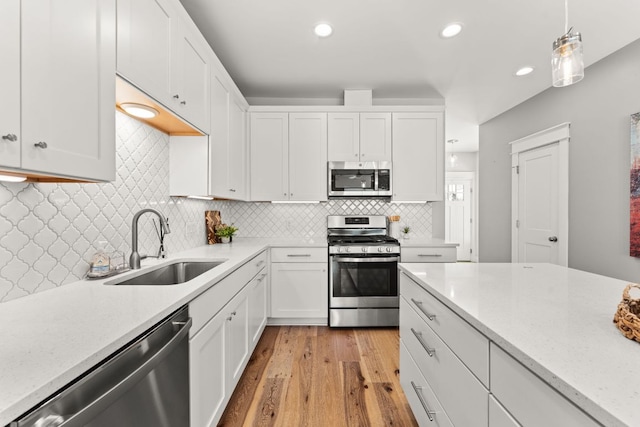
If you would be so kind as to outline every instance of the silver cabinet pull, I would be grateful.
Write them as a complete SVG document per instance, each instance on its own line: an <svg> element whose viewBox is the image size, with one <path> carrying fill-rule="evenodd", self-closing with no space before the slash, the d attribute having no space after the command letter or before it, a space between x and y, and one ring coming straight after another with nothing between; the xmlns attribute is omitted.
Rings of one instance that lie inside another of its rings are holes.
<svg viewBox="0 0 640 427"><path fill-rule="evenodd" d="M231 316L227 317L226 321L227 320L228 321L232 321L233 319Z"/></svg>
<svg viewBox="0 0 640 427"><path fill-rule="evenodd" d="M411 301L424 313L427 318L431 321L435 320L436 316L435 314L428 313L424 308L422 304L423 304L422 301L418 301L413 298L411 298Z"/></svg>
<svg viewBox="0 0 640 427"><path fill-rule="evenodd" d="M417 332L414 328L411 328L411 330L414 335L418 340L425 350L429 356L429 357L433 357L436 353L436 349L434 348L430 348L426 342L424 340L421 332Z"/></svg>
<svg viewBox="0 0 640 427"><path fill-rule="evenodd" d="M236 190L234 189L229 189L230 192L236 192Z"/></svg>
<svg viewBox="0 0 640 427"><path fill-rule="evenodd" d="M442 257L442 254L418 254L418 257Z"/></svg>
<svg viewBox="0 0 640 427"><path fill-rule="evenodd" d="M258 282L260 282L264 280L267 275L268 274L264 273L258 278Z"/></svg>
<svg viewBox="0 0 640 427"><path fill-rule="evenodd" d="M311 257L311 254L287 254L287 257Z"/></svg>
<svg viewBox="0 0 640 427"><path fill-rule="evenodd" d="M14 134L6 134L8 135L3 135L2 138L3 140L7 140L13 142L17 141L17 136Z"/></svg>
<svg viewBox="0 0 640 427"><path fill-rule="evenodd" d="M46 142L42 141L39 142L34 144L34 146L43 149L45 149L49 146L48 145Z"/></svg>
<svg viewBox="0 0 640 427"><path fill-rule="evenodd" d="M176 94L174 95L173 96L174 99L179 99L179 94Z"/></svg>
<svg viewBox="0 0 640 427"><path fill-rule="evenodd" d="M186 105L186 101L181 101L180 104L182 105Z"/></svg>
<svg viewBox="0 0 640 427"><path fill-rule="evenodd" d="M257 262L256 265L257 268L264 264L266 262L263 260L261 260Z"/></svg>
<svg viewBox="0 0 640 427"><path fill-rule="evenodd" d="M557 242L558 240L558 238L556 236L552 236L547 239L551 242Z"/></svg>
<svg viewBox="0 0 640 427"><path fill-rule="evenodd" d="M434 415L436 415L436 412L431 410L428 406L422 395L421 391L424 387L416 385L412 380L411 384L419 400L429 419L429 421L433 422L434 420Z"/></svg>

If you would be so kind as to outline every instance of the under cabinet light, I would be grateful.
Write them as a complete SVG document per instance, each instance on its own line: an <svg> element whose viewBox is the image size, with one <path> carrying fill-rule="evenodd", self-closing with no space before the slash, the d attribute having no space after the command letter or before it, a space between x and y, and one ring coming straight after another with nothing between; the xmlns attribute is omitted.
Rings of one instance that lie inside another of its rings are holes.
<svg viewBox="0 0 640 427"><path fill-rule="evenodd" d="M271 201L272 204L316 204L321 203L318 201Z"/></svg>
<svg viewBox="0 0 640 427"><path fill-rule="evenodd" d="M0 175L0 181L9 182L22 182L26 181L27 177L23 176L4 175Z"/></svg>
<svg viewBox="0 0 640 427"><path fill-rule="evenodd" d="M428 202L426 201L393 201L393 200L389 203L394 204L425 204Z"/></svg>
<svg viewBox="0 0 640 427"><path fill-rule="evenodd" d="M215 199L213 197L203 196L187 196L187 198L191 199L206 200L210 201Z"/></svg>
<svg viewBox="0 0 640 427"><path fill-rule="evenodd" d="M160 113L156 109L142 104L132 103L122 103L120 106L124 111L133 116L140 118L145 118L147 119L155 117Z"/></svg>

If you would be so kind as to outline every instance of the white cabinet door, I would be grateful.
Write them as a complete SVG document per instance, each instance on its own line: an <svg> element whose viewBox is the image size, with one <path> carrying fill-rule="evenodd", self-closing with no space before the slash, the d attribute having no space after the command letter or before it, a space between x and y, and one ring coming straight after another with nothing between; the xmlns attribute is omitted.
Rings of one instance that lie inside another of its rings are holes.
<svg viewBox="0 0 640 427"><path fill-rule="evenodd" d="M497 401L493 395L490 395L489 400L489 427L521 427L519 423L510 415L502 405Z"/></svg>
<svg viewBox="0 0 640 427"><path fill-rule="evenodd" d="M0 66L0 165L16 168L20 167L20 83L20 0L1 0L0 5L0 58L2 58L2 66Z"/></svg>
<svg viewBox="0 0 640 427"><path fill-rule="evenodd" d="M207 161L208 151L208 136L169 136L169 173L170 195L175 196L206 196L209 194L207 185L208 173L208 165Z"/></svg>
<svg viewBox="0 0 640 427"><path fill-rule="evenodd" d="M225 366L225 328L227 321L225 315L219 314L208 322L190 341L190 422L192 426L215 426L222 414L226 403Z"/></svg>
<svg viewBox="0 0 640 427"><path fill-rule="evenodd" d="M266 293L267 291L267 273L265 268L263 271L256 276L249 285L249 337L250 349L253 349L259 340L267 319Z"/></svg>
<svg viewBox="0 0 640 427"><path fill-rule="evenodd" d="M250 121L251 195L251 200L258 201L279 201L288 200L289 189L288 184L289 180L288 173L288 113L252 113Z"/></svg>
<svg viewBox="0 0 640 427"><path fill-rule="evenodd" d="M117 71L121 75L148 94L165 105L170 105L171 101L173 35L177 33L178 21L174 7L169 0L117 0L117 7Z"/></svg>
<svg viewBox="0 0 640 427"><path fill-rule="evenodd" d="M360 161L392 161L392 128L391 113L360 113Z"/></svg>
<svg viewBox="0 0 640 427"><path fill-rule="evenodd" d="M210 99L209 95L210 71L206 50L196 42L196 37L192 35L185 29L186 23L182 21L180 27L180 31L174 39L175 46L172 56L172 110L207 134L210 128Z"/></svg>
<svg viewBox="0 0 640 427"><path fill-rule="evenodd" d="M229 132L227 172L227 176L228 198L242 200L246 199L246 149L245 126L245 112L236 102L232 100L229 105Z"/></svg>
<svg viewBox="0 0 640 427"><path fill-rule="evenodd" d="M393 113L393 201L443 201L444 187L444 136L443 113Z"/></svg>
<svg viewBox="0 0 640 427"><path fill-rule="evenodd" d="M249 289L245 287L240 293L233 298L221 313L226 318L225 330L226 384L227 395L231 395L243 372L244 367L249 355L248 318L249 314L248 303Z"/></svg>
<svg viewBox="0 0 640 427"><path fill-rule="evenodd" d="M211 84L211 117L209 162L209 195L225 198L229 197L227 178L228 172L229 128L229 92L218 76L212 73Z"/></svg>
<svg viewBox="0 0 640 427"><path fill-rule="evenodd" d="M22 1L22 168L41 172L106 181L115 179L115 59L116 17L115 0L69 0L64 2L49 0Z"/></svg>
<svg viewBox="0 0 640 427"><path fill-rule="evenodd" d="M360 136L359 113L328 113L328 161L359 161L360 145Z"/></svg>
<svg viewBox="0 0 640 427"><path fill-rule="evenodd" d="M276 318L328 318L328 286L327 263L271 263L271 317Z"/></svg>
<svg viewBox="0 0 640 427"><path fill-rule="evenodd" d="M327 201L327 113L289 113L289 199L299 201Z"/></svg>

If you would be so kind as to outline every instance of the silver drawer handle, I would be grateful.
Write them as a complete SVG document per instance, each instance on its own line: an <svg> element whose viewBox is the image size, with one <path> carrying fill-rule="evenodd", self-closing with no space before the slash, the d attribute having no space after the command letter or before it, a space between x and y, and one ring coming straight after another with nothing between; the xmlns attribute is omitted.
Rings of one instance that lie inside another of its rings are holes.
<svg viewBox="0 0 640 427"><path fill-rule="evenodd" d="M264 273L258 278L258 282L260 282L265 279L265 278L267 275L268 274Z"/></svg>
<svg viewBox="0 0 640 427"><path fill-rule="evenodd" d="M411 328L411 330L414 335L418 340L425 350L429 356L429 357L433 357L436 353L436 349L432 348L430 348L426 342L424 340L421 332L417 332L415 329Z"/></svg>
<svg viewBox="0 0 640 427"><path fill-rule="evenodd" d="M421 391L423 388L422 386L418 386L412 381L411 380L411 384L419 400L429 419L429 421L433 422L434 421L434 417L437 413L434 411L430 410L427 404L422 395Z"/></svg>
<svg viewBox="0 0 640 427"><path fill-rule="evenodd" d="M34 146L39 148L46 149L48 145L46 142L42 141L39 142L34 144Z"/></svg>
<svg viewBox="0 0 640 427"><path fill-rule="evenodd" d="M311 254L287 254L287 257L311 257Z"/></svg>
<svg viewBox="0 0 640 427"><path fill-rule="evenodd" d="M14 134L6 134L8 135L3 135L2 138L3 140L7 140L13 142L17 141L17 136Z"/></svg>
<svg viewBox="0 0 640 427"><path fill-rule="evenodd" d="M418 254L418 257L441 257L444 255L440 254Z"/></svg>
<svg viewBox="0 0 640 427"><path fill-rule="evenodd" d="M435 320L436 316L435 314L431 314L429 313L424 309L422 301L418 301L413 298L411 298L411 301L425 314L427 318L431 321Z"/></svg>
<svg viewBox="0 0 640 427"><path fill-rule="evenodd" d="M261 265L265 263L265 261L263 260L261 260L256 263L256 267L260 267Z"/></svg>

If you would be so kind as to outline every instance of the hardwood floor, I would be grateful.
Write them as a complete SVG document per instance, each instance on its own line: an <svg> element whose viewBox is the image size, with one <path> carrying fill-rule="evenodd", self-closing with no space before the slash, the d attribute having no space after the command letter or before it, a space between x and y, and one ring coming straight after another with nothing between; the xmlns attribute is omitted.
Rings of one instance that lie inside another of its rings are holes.
<svg viewBox="0 0 640 427"><path fill-rule="evenodd" d="M331 329L327 327L303 326L269 326L265 330L232 397L218 426L308 426L312 427L329 426L417 426L399 383L399 358L398 354L399 338L397 329Z"/></svg>

